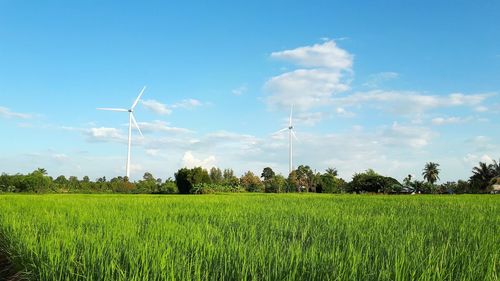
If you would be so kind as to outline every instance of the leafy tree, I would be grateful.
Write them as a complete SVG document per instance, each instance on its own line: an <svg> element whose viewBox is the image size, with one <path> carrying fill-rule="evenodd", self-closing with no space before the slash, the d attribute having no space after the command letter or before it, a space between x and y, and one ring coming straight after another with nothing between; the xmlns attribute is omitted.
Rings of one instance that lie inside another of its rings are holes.
<svg viewBox="0 0 500 281"><path fill-rule="evenodd" d="M231 169L224 169L223 174L223 185L232 187L234 188L238 186L240 182L240 181L234 174L233 170Z"/></svg>
<svg viewBox="0 0 500 281"><path fill-rule="evenodd" d="M393 178L380 175L372 170L370 169L363 173L357 173L354 175L352 180L349 184L349 190L356 193L363 192L384 192L386 193L395 192L394 188L400 188L401 184L397 180Z"/></svg>
<svg viewBox="0 0 500 281"><path fill-rule="evenodd" d="M158 191L158 185L156 180L152 174L148 172L144 172L143 179L136 183L136 188L135 192L142 193L153 193Z"/></svg>
<svg viewBox="0 0 500 281"><path fill-rule="evenodd" d="M326 172L319 177L320 180L316 188L316 191L322 193L338 193L342 192L343 189L346 184L344 180L336 177L334 174L327 170Z"/></svg>
<svg viewBox="0 0 500 281"><path fill-rule="evenodd" d="M209 175L211 180L211 183L216 184L222 184L223 180L223 176L222 172L219 168L215 167L211 167Z"/></svg>
<svg viewBox="0 0 500 281"><path fill-rule="evenodd" d="M424 178L428 183L433 184L438 180L439 180L439 170L440 172L439 168L438 170L439 164L432 162L427 162L425 166L423 171L422 174L424 177Z"/></svg>
<svg viewBox="0 0 500 281"><path fill-rule="evenodd" d="M286 187L287 183L286 179L281 175L274 175L273 177L269 179L264 181L265 188L265 192L270 193L279 193L284 191Z"/></svg>
<svg viewBox="0 0 500 281"><path fill-rule="evenodd" d="M286 192L294 192L299 191L300 186L299 183L297 176L297 172L296 170L292 170L289 175L287 179L287 185Z"/></svg>
<svg viewBox="0 0 500 281"><path fill-rule="evenodd" d="M247 191L252 192L258 192L263 190L263 185L259 177L254 174L250 171L248 171L241 177L240 182L241 184Z"/></svg>
<svg viewBox="0 0 500 281"><path fill-rule="evenodd" d="M20 186L20 191L35 192L47 190L50 188L52 181L50 177L46 176L47 175L47 171L46 170L42 168L38 168L38 169L29 174L24 177L22 177L22 182Z"/></svg>
<svg viewBox="0 0 500 281"><path fill-rule="evenodd" d="M300 187L304 187L307 191L315 191L313 190L314 184L313 186L314 180L314 173L310 167L306 165L300 165L297 169L297 177Z"/></svg>
<svg viewBox="0 0 500 281"><path fill-rule="evenodd" d="M275 176L275 172L271 169L273 168L267 167L266 166L263 170L262 175L261 173L261 178L265 179L263 180L266 181L271 179Z"/></svg>
<svg viewBox="0 0 500 281"><path fill-rule="evenodd" d="M166 182L161 183L160 181L159 186L159 190L158 192L162 194L170 194L179 193L179 191L175 181L170 178L165 181Z"/></svg>
<svg viewBox="0 0 500 281"><path fill-rule="evenodd" d="M57 177L54 181L55 184L61 185L63 186L67 184L68 182L68 181L64 175L61 175Z"/></svg>
<svg viewBox="0 0 500 281"><path fill-rule="evenodd" d="M200 167L196 167L191 169L185 168L180 169L175 175L175 181L180 194L186 194L190 193L194 186L199 184L206 183L206 184L210 183L210 178L208 172L204 169Z"/></svg>

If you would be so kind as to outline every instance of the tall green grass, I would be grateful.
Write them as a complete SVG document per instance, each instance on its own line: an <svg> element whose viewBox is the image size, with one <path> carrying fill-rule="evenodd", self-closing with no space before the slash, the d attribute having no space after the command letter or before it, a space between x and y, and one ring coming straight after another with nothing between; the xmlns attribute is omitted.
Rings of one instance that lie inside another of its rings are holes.
<svg viewBox="0 0 500 281"><path fill-rule="evenodd" d="M500 196L377 196L290 194L281 195L259 194L235 194L229 195L188 196L104 195L0 195L0 236L15 264L27 271L27 276L36 280L498 280L500 269Z"/></svg>

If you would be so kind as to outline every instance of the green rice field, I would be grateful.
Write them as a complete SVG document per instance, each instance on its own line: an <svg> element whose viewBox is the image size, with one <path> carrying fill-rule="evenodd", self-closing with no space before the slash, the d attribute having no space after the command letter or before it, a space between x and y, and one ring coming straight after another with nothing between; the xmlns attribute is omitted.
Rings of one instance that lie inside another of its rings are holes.
<svg viewBox="0 0 500 281"><path fill-rule="evenodd" d="M0 246L4 256L9 256L14 271L23 273L17 277L32 280L498 280L500 273L500 196L483 195L437 196L429 195L403 196L301 194L219 194L202 196L108 195L0 195Z"/></svg>

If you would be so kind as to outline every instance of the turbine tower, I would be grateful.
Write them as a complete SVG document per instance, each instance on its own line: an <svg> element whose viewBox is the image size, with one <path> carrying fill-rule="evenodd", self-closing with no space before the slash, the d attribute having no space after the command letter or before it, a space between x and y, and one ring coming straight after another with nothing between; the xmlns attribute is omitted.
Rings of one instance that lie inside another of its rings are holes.
<svg viewBox="0 0 500 281"><path fill-rule="evenodd" d="M133 123L139 132L141 136L143 136L141 131L137 123L133 113L135 108L143 94L146 88L146 86L144 86L134 102L130 108L131 109L113 108L97 108L97 110L115 111L120 112L128 112L129 114L129 118L128 139L128 149L126 167L126 177L130 179L130 161L131 147L131 143L132 123Z"/></svg>
<svg viewBox="0 0 500 281"><path fill-rule="evenodd" d="M293 110L293 105L292 103L291 107L288 126L274 133L275 134L288 130L289 138L289 174L292 172L293 168L293 138L298 139L295 134L295 133L292 120Z"/></svg>

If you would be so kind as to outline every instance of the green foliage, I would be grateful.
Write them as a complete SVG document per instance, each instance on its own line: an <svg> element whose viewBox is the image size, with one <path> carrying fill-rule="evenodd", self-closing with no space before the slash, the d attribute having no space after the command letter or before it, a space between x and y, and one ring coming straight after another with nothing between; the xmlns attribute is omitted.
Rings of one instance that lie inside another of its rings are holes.
<svg viewBox="0 0 500 281"><path fill-rule="evenodd" d="M180 169L175 175L175 181L179 191L179 193L183 194L187 194L192 192L194 186L201 184L209 184L211 181L208 172L204 169L200 167L196 167L191 169L185 168Z"/></svg>
<svg viewBox="0 0 500 281"><path fill-rule="evenodd" d="M284 192L286 187L287 183L286 179L281 175L274 175L269 179L264 182L264 188L266 193L279 193Z"/></svg>
<svg viewBox="0 0 500 281"><path fill-rule="evenodd" d="M212 184L222 184L223 182L223 176L222 172L219 168L215 167L212 167L209 174L211 181Z"/></svg>
<svg viewBox="0 0 500 281"><path fill-rule="evenodd" d="M301 165L297 168L296 172L298 184L299 186L301 191L315 191L314 181L315 177L315 176L312 170L309 166L305 165Z"/></svg>
<svg viewBox="0 0 500 281"><path fill-rule="evenodd" d="M240 185L240 181L238 177L235 176L233 170L231 169L224 169L223 174L223 185L234 187L238 187Z"/></svg>
<svg viewBox="0 0 500 281"><path fill-rule="evenodd" d="M439 164L432 162L427 162L425 166L423 171L422 174L424 177L424 178L428 183L433 184L438 180L439 180L439 170L440 172L439 168L438 170Z"/></svg>
<svg viewBox="0 0 500 281"><path fill-rule="evenodd" d="M203 183L201 184L195 185L191 191L191 193L196 194L204 194L223 193L227 193L242 192L246 190L241 186L230 186L218 184L209 184Z"/></svg>
<svg viewBox="0 0 500 281"><path fill-rule="evenodd" d="M299 182L297 176L297 172L296 170L292 170L289 175L287 179L287 185L286 192L296 192L300 191L300 187Z"/></svg>
<svg viewBox="0 0 500 281"><path fill-rule="evenodd" d="M471 190L478 192L488 192L491 187L496 181L492 181L495 177L500 177L500 163L494 160L493 164L488 164L480 162L478 166L473 168L472 173L474 174L469 178L470 186Z"/></svg>
<svg viewBox="0 0 500 281"><path fill-rule="evenodd" d="M169 180L168 180L163 183L160 184L159 187L158 193L163 194L172 194L179 193L179 191L175 181Z"/></svg>
<svg viewBox="0 0 500 281"><path fill-rule="evenodd" d="M389 177L383 176L370 169L363 173L356 173L353 177L352 181L348 185L348 189L352 192L360 193L361 192L380 192L389 193L396 192L395 189L399 191L402 187L400 183L396 179Z"/></svg>
<svg viewBox="0 0 500 281"><path fill-rule="evenodd" d="M134 193L157 193L159 190L159 186L158 182L151 173L147 172L143 175L143 179L136 183Z"/></svg>
<svg viewBox="0 0 500 281"><path fill-rule="evenodd" d="M119 281L164 280L498 280L498 261L500 197L472 195L456 196L368 196L313 194L235 194L211 196L71 195L55 195L0 195L0 227L5 249L24 275L18 278L24 280L114 280Z"/></svg>
<svg viewBox="0 0 500 281"><path fill-rule="evenodd" d="M329 168L325 173L319 176L319 182L316 188L316 191L320 193L340 193L344 191L346 186L346 182L342 179L341 178L337 178L337 171Z"/></svg>
<svg viewBox="0 0 500 281"><path fill-rule="evenodd" d="M275 176L275 172L269 167L265 167L263 170L262 175L261 173L261 178L265 179L263 180L266 181L271 179Z"/></svg>
<svg viewBox="0 0 500 281"><path fill-rule="evenodd" d="M263 184L258 176L257 176L250 171L248 171L241 177L240 182L240 184L244 187L246 191L251 192L262 192L264 188Z"/></svg>

